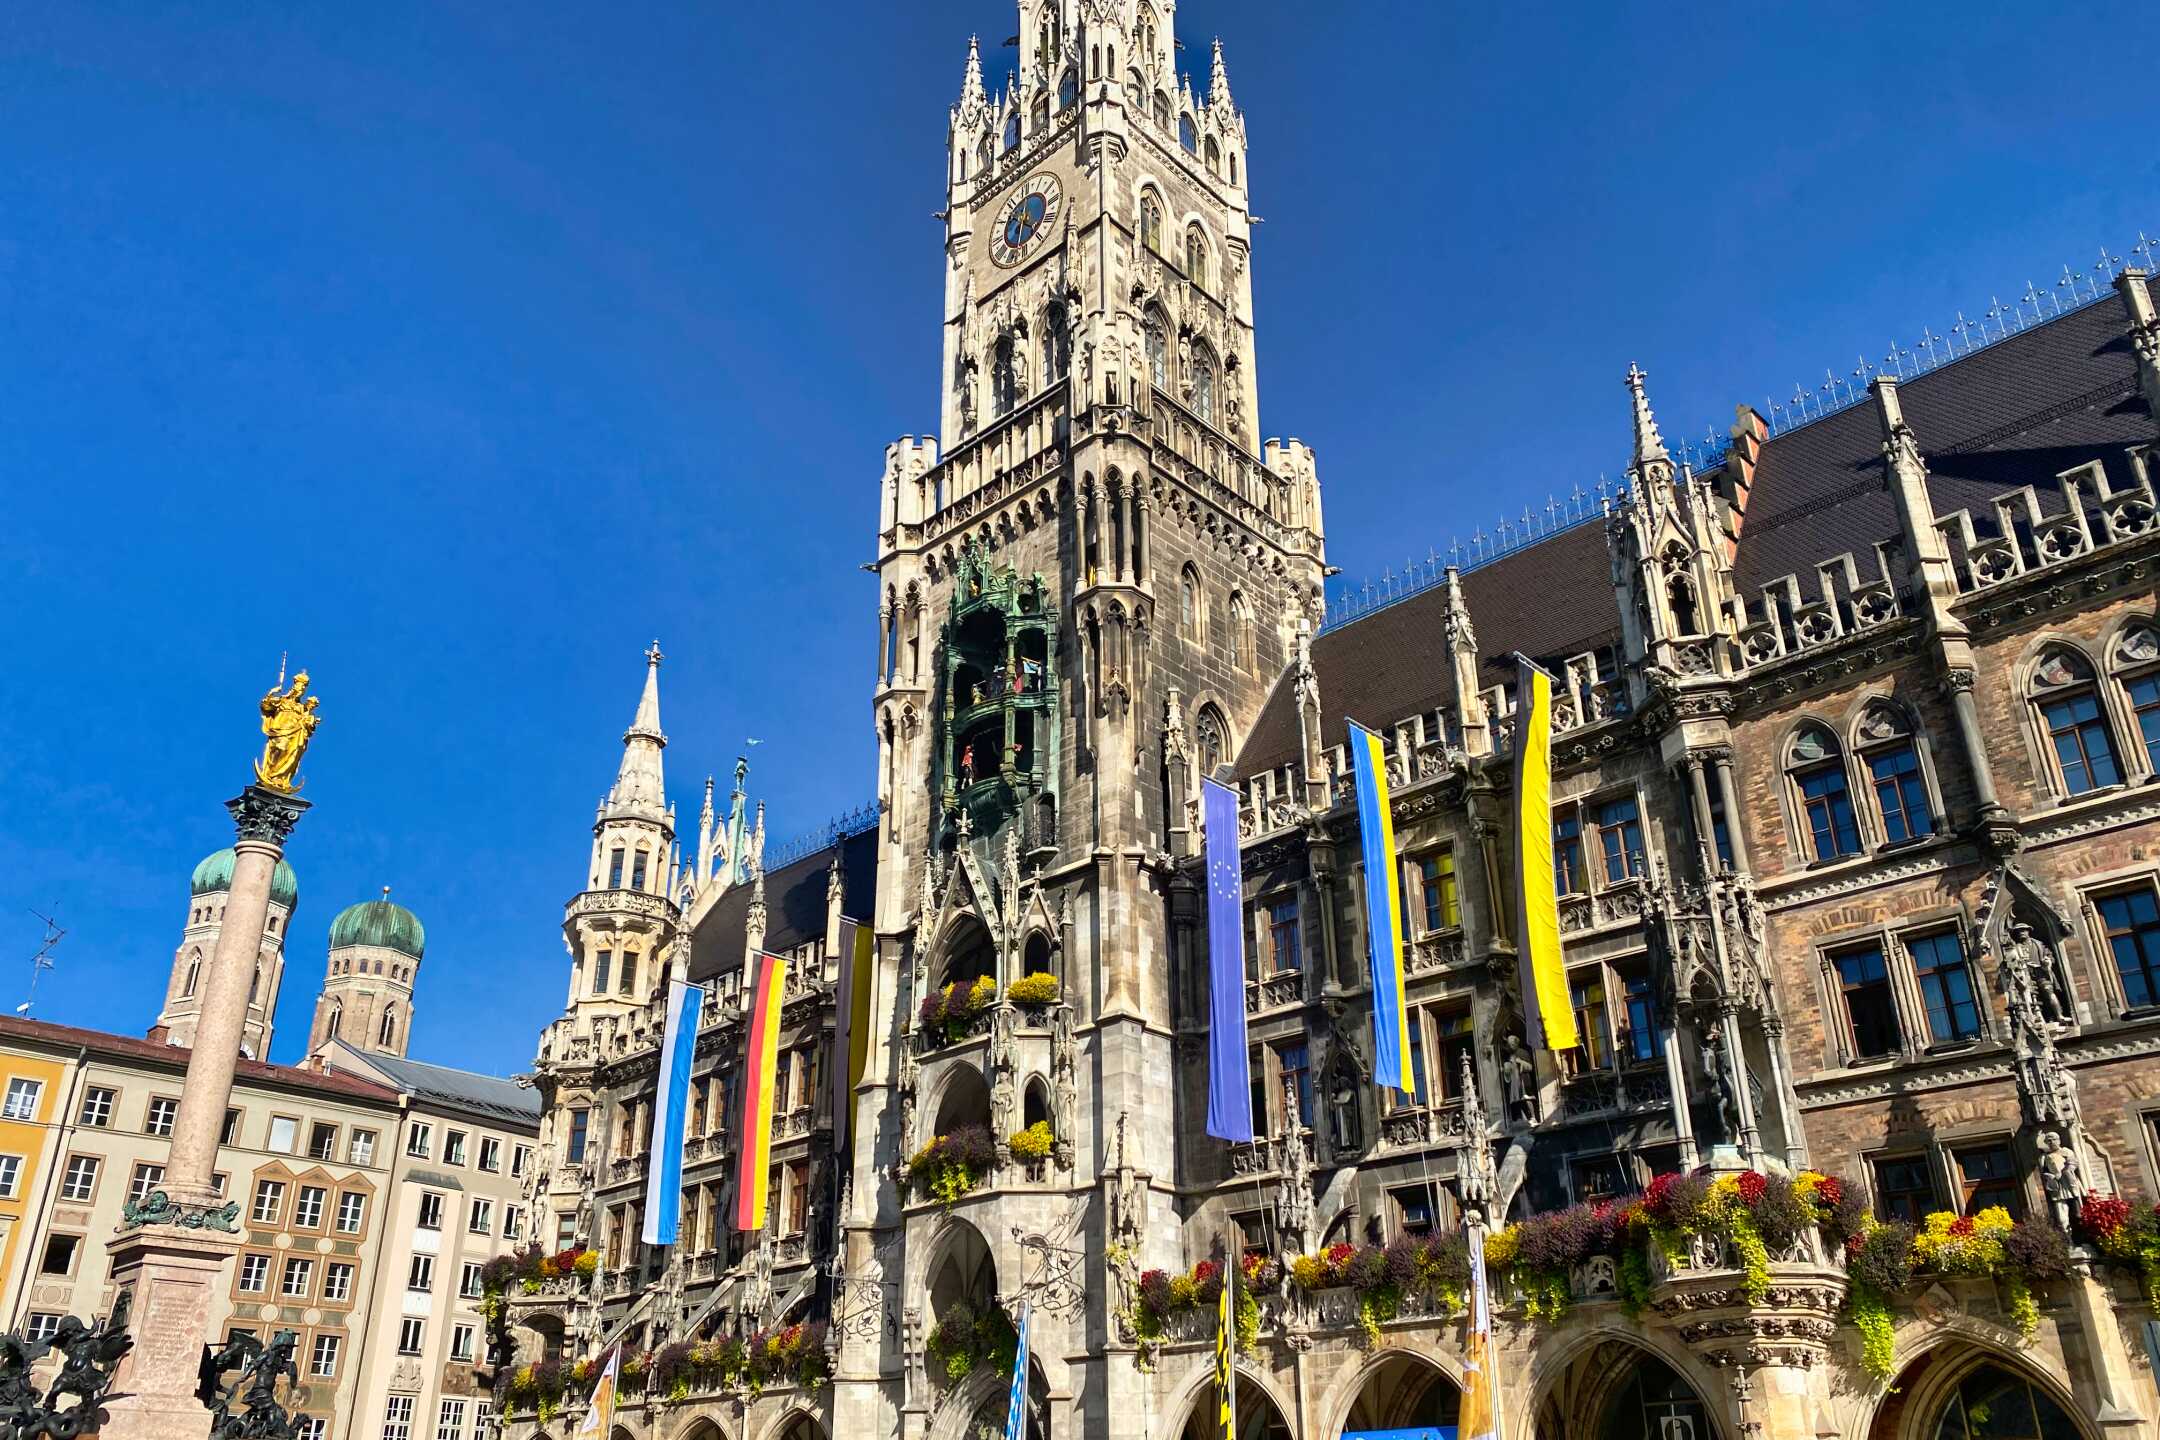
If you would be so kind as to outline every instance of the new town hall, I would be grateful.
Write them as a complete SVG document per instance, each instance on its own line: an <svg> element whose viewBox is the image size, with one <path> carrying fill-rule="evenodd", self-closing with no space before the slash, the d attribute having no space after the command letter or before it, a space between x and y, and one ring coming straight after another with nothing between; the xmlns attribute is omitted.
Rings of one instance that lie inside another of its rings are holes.
<svg viewBox="0 0 2160 1440"><path fill-rule="evenodd" d="M2160 1199L2160 617L2155 612L2160 326L2143 272L2113 270L1796 414L1739 408L1723 452L1684 466L1663 441L1641 372L1611 391L1612 443L1633 446L1628 486L1600 508L1354 618L1329 618L1317 460L1298 440L1262 440L1246 128L1217 45L1204 87L1179 76L1169 0L1026 0L1015 75L993 96L971 44L950 128L940 440L892 444L877 482L876 815L768 868L762 810L705 806L691 858L665 791L657 650L566 926L569 1000L540 1041L539 1235L602 1252L596 1273L542 1276L507 1296L524 1377L620 1341L644 1356L618 1424L632 1440L956 1439L1004 1424L1013 1317L1026 1305L1033 1435L1199 1437L1215 1424L1209 1261L1250 1255L1258 1320L1238 1363L1239 1432L1254 1439L1452 1425L1464 1369L1457 1297L1385 1268L1431 1260L1475 1208L1494 1225L1635 1194L1675 1170L1835 1175L1864 1216L1965 1236L1973 1216L2072 1223L2075 1249L2035 1268L1925 1262L1887 1291L1887 1333L1854 1322L1843 1235L1810 1225L1759 1252L1701 1235L1638 1272L1592 1245L1534 1290L1500 1281L1496 1337L1508 1440L2160 1436L2145 1282L2088 1231L2084 1194ZM1554 816L1568 987L1584 1044L1559 1056L1526 1044L1516 983L1510 764L1516 652L1557 675ZM1195 801L1201 775L1241 786L1254 1145L1205 1138L1207 953ZM1417 1091L1373 1086L1362 863L1343 744L1349 717L1388 737ZM745 958L787 957L769 1228L732 1230ZM664 977L704 984L678 1246L639 1246ZM837 1127L831 1079L843 918L874 928L865 1066ZM561 1440L583 1401L511 1387L512 1433Z"/></svg>

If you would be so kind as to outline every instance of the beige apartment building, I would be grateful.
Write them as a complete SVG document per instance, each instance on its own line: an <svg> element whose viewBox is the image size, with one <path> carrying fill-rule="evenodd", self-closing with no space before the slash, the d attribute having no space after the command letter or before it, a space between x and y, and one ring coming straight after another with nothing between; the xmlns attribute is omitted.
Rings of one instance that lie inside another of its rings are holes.
<svg viewBox="0 0 2160 1440"><path fill-rule="evenodd" d="M396 1089L402 1108L393 1149L378 1281L368 1307L359 1377L361 1398L348 1433L387 1440L493 1440L498 1432L494 1399L480 1373L487 1360L480 1273L488 1261L532 1239L530 1185L539 1172L534 1153L540 1107L535 1092L505 1080L360 1050L334 1039L312 1057L333 1077L357 1077Z"/></svg>
<svg viewBox="0 0 2160 1440"><path fill-rule="evenodd" d="M362 1397L361 1358L371 1298L378 1294L378 1251L402 1117L399 1091L363 1076L242 1060L228 1110L216 1175L245 1246L212 1305L216 1333L296 1331L301 1440L325 1440L355 1433L348 1423ZM49 1090L37 1121L39 1165L0 1293L7 1328L37 1337L51 1333L63 1316L104 1315L114 1301L106 1243L121 1229L127 1202L144 1203L160 1188L190 1051L161 1040L118 1036L35 1020L0 1018L0 1072L46 1077Z"/></svg>

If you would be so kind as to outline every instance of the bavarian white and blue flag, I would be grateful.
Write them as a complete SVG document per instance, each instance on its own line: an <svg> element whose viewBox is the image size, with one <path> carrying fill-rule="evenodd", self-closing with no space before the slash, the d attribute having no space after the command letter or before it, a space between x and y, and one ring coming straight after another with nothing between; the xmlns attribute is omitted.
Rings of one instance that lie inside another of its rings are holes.
<svg viewBox="0 0 2160 1440"><path fill-rule="evenodd" d="M1027 1391L1030 1315L1028 1304L1023 1301L1019 1319L1013 1372L1010 1385L1007 1421L1005 1431L1006 1440L1027 1440Z"/></svg>
<svg viewBox="0 0 2160 1440"><path fill-rule="evenodd" d="M690 1082L702 1006L703 988L678 979L669 983L664 1037L660 1050L642 1241L650 1245L673 1245L677 1239L680 1217L682 1172Z"/></svg>

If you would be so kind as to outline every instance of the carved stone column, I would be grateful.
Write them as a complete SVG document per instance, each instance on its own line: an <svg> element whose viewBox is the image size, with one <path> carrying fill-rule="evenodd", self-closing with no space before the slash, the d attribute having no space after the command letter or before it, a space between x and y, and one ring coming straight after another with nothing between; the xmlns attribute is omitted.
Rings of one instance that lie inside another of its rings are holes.
<svg viewBox="0 0 2160 1440"><path fill-rule="evenodd" d="M104 1435L111 1440L167 1440L208 1434L210 1414L195 1396L201 1348L208 1340L213 1301L224 1285L225 1262L239 1249L239 1203L220 1199L212 1183L224 1115L230 1097L256 964L266 926L271 880L285 841L310 803L292 795L254 784L226 805L237 826L234 870L219 940L210 967L162 1188L139 1205L128 1205L120 1231L108 1244L118 1314L136 1341L117 1372Z"/></svg>

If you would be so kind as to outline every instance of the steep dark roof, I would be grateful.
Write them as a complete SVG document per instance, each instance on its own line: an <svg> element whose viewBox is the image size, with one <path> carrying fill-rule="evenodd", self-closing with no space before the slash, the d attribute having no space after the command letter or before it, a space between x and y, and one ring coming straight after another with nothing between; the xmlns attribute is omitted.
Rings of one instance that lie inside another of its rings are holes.
<svg viewBox="0 0 2160 1440"><path fill-rule="evenodd" d="M416 1098L529 1127L537 1127L540 1111L538 1093L507 1079L391 1056L362 1053L359 1058Z"/></svg>
<svg viewBox="0 0 2160 1440"><path fill-rule="evenodd" d="M1538 658L1570 656L1610 642L1619 627L1602 524L1581 524L1462 575L1465 600L1478 638L1485 683L1495 683L1513 650ZM1347 740L1346 717L1374 726L1397 722L1450 701L1454 687L1443 638L1448 592L1437 586L1314 637L1311 651L1322 698L1324 746L1333 747ZM1237 760L1239 775L1256 774L1296 759L1300 742L1293 687L1279 679Z"/></svg>
<svg viewBox="0 0 2160 1440"><path fill-rule="evenodd" d="M2140 395L2120 296L2109 294L1899 385L1903 407L1930 469L1930 501L1939 517L1968 509L1980 534L1994 532L1993 499L2030 484L2050 515L2066 508L2058 474L2099 459L2118 489L2134 483L2121 451L2154 437L2154 421ZM1810 599L1821 589L1815 566L1844 552L1852 552L1863 580L1879 578L1873 546L1899 535L1898 517L1885 483L1879 423L1873 403L1860 403L1772 438L1764 445L1754 477L1735 563L1735 583L1755 614L1763 585L1795 573ZM1479 643L1482 684L1504 681L1511 650L1549 662L1615 641L1620 629L1602 524L1575 526L1464 574L1460 579ZM1437 586L1320 634L1312 643L1328 748L1345 742L1347 716L1372 725L1395 724L1449 701L1453 687L1443 639L1447 592ZM1256 775L1296 759L1299 741L1294 689L1280 677L1236 760L1240 776Z"/></svg>
<svg viewBox="0 0 2160 1440"><path fill-rule="evenodd" d="M837 853L844 869L842 913L866 921L873 916L878 830L873 826L768 874L765 881L767 912L765 949L781 953L825 935L827 875ZM743 962L752 887L744 883L731 888L700 921L693 933L688 979L699 982L739 969Z"/></svg>
<svg viewBox="0 0 2160 1440"><path fill-rule="evenodd" d="M2048 514L2065 508L2057 474L2098 458L2106 462L2111 483L2127 487L2133 478L2121 462L2122 447L2153 438L2153 421L2140 398L2123 303L2110 292L2082 308L2026 330L1900 385L1901 403L1930 470L1930 501L1939 517L1967 508L1983 532L1993 529L1992 498L2032 485ZM1768 440L1754 479L1735 565L1735 586L1754 609L1763 585L1797 573L1804 595L1817 593L1816 564L1852 551L1865 579L1880 578L1872 547L1899 534L1895 507L1885 486L1879 422L1873 405L1864 402Z"/></svg>
<svg viewBox="0 0 2160 1440"><path fill-rule="evenodd" d="M79 1049L104 1058L149 1064L184 1074L192 1050L158 1040L118 1035L38 1020L0 1015L0 1039L11 1039L67 1049ZM396 1091L357 1076L267 1063L242 1057L236 1063L236 1083L248 1082L322 1093L394 1107L399 1097Z"/></svg>

